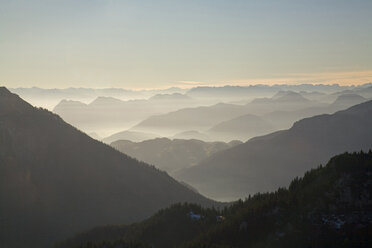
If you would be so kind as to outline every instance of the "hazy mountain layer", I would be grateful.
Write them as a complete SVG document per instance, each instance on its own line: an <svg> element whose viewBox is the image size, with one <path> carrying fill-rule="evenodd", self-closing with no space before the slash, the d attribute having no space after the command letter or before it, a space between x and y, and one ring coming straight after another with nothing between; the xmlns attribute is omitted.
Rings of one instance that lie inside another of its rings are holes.
<svg viewBox="0 0 372 248"><path fill-rule="evenodd" d="M193 202L205 205L212 205L211 201L180 184L165 173L129 157L104 144L93 139L66 123L58 116L48 111L35 108L3 87L0 90L0 225L0 247L45 247L55 241L66 237L74 233L99 225L125 223L141 220L158 210L176 202Z"/></svg>
<svg viewBox="0 0 372 248"><path fill-rule="evenodd" d="M177 93L172 94L164 94L156 95L148 99L133 100L125 101L110 97L99 97L90 103L87 104L75 101L62 100L52 111L56 113L69 123L87 132L106 133L112 133L112 131L123 130L128 129L140 121L152 115L165 113L190 106L195 106L200 104L187 96Z"/></svg>
<svg viewBox="0 0 372 248"><path fill-rule="evenodd" d="M372 100L330 115L321 115L304 119L295 123L291 129L280 131L264 136L254 138L243 144L221 152L193 167L183 170L176 174L177 178L190 184L204 194L217 199L234 199L258 192L263 192L287 185L290 179L303 173L314 166L325 162L327 158L339 153L347 151L355 151L372 148Z"/></svg>
<svg viewBox="0 0 372 248"><path fill-rule="evenodd" d="M138 143L125 140L119 140L111 143L111 146L124 153L141 161L154 165L158 168L172 174L177 170L190 167L200 162L215 153L232 147L241 143L242 142L233 142L229 143L217 142L205 142L198 140L188 140L176 139L172 140L165 138L159 138L155 139L138 142Z"/></svg>
<svg viewBox="0 0 372 248"><path fill-rule="evenodd" d="M137 132L133 131L127 131L129 130L125 131L119 132L102 139L103 142L109 144L115 141L122 140L127 140L135 142L140 142L146 140L153 139L159 137L158 135L150 133Z"/></svg>
<svg viewBox="0 0 372 248"><path fill-rule="evenodd" d="M166 136L170 136L176 133L192 130L203 132L222 122L227 121L240 116L250 114L262 115L277 110L288 111L299 110L303 108L318 106L322 106L324 105L309 100L294 92L287 91L285 92L280 92L269 98L257 99L245 105L240 105L220 103L212 106L208 106L183 109L165 114L153 116L146 119L135 126L131 129L136 131L151 132L157 133ZM255 136L262 134L262 131L254 125L251 126L247 125L246 130L248 135ZM231 140L236 139L235 134L229 138ZM211 139L218 140L218 137L211 137ZM229 140L227 136L225 140Z"/></svg>
<svg viewBox="0 0 372 248"><path fill-rule="evenodd" d="M227 121L222 122L216 125L206 132L212 137L214 137L219 140L226 140L239 139L245 141L255 136L262 135L275 131L276 129L272 124L260 117L252 114L248 114L246 115L240 116Z"/></svg>

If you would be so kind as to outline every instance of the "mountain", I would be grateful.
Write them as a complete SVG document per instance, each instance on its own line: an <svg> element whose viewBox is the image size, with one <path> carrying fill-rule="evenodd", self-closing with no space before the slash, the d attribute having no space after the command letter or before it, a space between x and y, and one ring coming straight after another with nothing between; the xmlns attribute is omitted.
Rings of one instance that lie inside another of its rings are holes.
<svg viewBox="0 0 372 248"><path fill-rule="evenodd" d="M175 139L184 139L189 140L193 139L207 141L211 141L212 139L207 134L200 132L199 132L195 130L188 130L190 131L186 131L175 134L172 138Z"/></svg>
<svg viewBox="0 0 372 248"><path fill-rule="evenodd" d="M11 88L10 91L17 94L27 101L33 105L45 108L52 110L58 103L64 99L68 99L77 101L90 102L99 97L110 97L119 99L123 100L146 99L153 96L157 94L161 94L186 93L187 90L179 88L174 87L166 89L144 90L131 90L119 88L104 88L100 89L90 88L79 88L49 89L43 88L33 87L31 88Z"/></svg>
<svg viewBox="0 0 372 248"><path fill-rule="evenodd" d="M357 94L343 94L339 96L338 96L336 100L333 102L331 106L343 108L348 107L365 102L367 99Z"/></svg>
<svg viewBox="0 0 372 248"><path fill-rule="evenodd" d="M325 97L326 93L315 91L299 91L301 92L297 92L307 99L315 101L318 101Z"/></svg>
<svg viewBox="0 0 372 248"><path fill-rule="evenodd" d="M355 151L372 148L372 100L330 115L326 114L300 120L293 125L290 129L276 132L264 136L253 138L245 143L219 153L192 167L175 174L176 178L190 184L200 192L216 199L234 199L258 192L270 191L278 187L287 185L290 179L300 175L314 166L325 162L327 158L339 153L347 151Z"/></svg>
<svg viewBox="0 0 372 248"><path fill-rule="evenodd" d="M51 243L71 235L76 232L88 229L98 225L127 223L143 219L158 210L176 202L192 202L208 206L215 203L194 192L176 181L163 172L153 167L129 157L102 143L91 138L65 122L58 116L46 110L33 107L16 95L11 93L6 88L0 87L0 224L1 228L0 237L0 247L49 247Z"/></svg>
<svg viewBox="0 0 372 248"><path fill-rule="evenodd" d="M215 153L229 148L238 144L237 142L232 143L216 142L204 142L200 140L189 140L161 138L157 138L140 142L133 142L126 140L119 140L111 143L111 146L124 153L141 161L154 165L158 168L171 174L180 169L192 166Z"/></svg>
<svg viewBox="0 0 372 248"><path fill-rule="evenodd" d="M113 97L101 96L96 98L88 104L83 103L76 101L70 102L72 101L63 100L56 105L53 111L62 117L67 122L87 132L96 132L102 135L102 133L111 133L127 129L131 127L146 118L153 115L165 113L187 107L199 105L199 102L195 101L191 98L182 94L176 93L171 94L158 94L147 99L140 99L124 101Z"/></svg>
<svg viewBox="0 0 372 248"><path fill-rule="evenodd" d="M263 115L275 111L293 111L313 107L319 107L325 105L318 102L308 100L298 93L290 91L281 91L270 98L258 98L245 105L239 105L223 103L219 103L211 106L206 106L182 109L165 114L152 116L142 121L133 127L131 130L143 132L151 132L163 135L164 136L173 136L174 134L186 131L193 130L200 132L204 132L216 125L222 122L230 120L237 117L249 114L258 115ZM250 135L256 136L262 134L261 132L255 133L251 131ZM218 140L218 136L210 138L214 140Z"/></svg>
<svg viewBox="0 0 372 248"><path fill-rule="evenodd" d="M357 104L367 101L367 99L360 96L356 94L348 94L347 93L338 95L336 99L330 104L326 104L304 108L298 110L290 111L274 111L263 115L262 117L267 120L274 124L277 129L284 129L288 128L293 125L294 122L300 120L304 118L311 117L316 115L325 114L330 114L350 107Z"/></svg>
<svg viewBox="0 0 372 248"><path fill-rule="evenodd" d="M245 141L255 136L269 133L276 130L275 129L272 124L271 124L262 118L258 116L250 114L240 116L227 121L222 122L216 125L207 131L207 133L219 140L235 140L240 139Z"/></svg>
<svg viewBox="0 0 372 248"><path fill-rule="evenodd" d="M148 101L143 99L139 100L134 100L124 101L110 97L98 97L89 104L85 104L80 102L74 101L63 100L54 107L53 112L59 115L67 122L86 132L95 132L99 134L110 132L129 128L137 122L157 112L147 106L149 105Z"/></svg>
<svg viewBox="0 0 372 248"><path fill-rule="evenodd" d="M134 142L140 142L146 140L158 138L159 136L155 134L149 133L140 132L130 131L126 130L126 131L119 132L111 135L101 140L105 143L109 144L115 141L122 140L128 140Z"/></svg>
<svg viewBox="0 0 372 248"><path fill-rule="evenodd" d="M269 96L279 91L295 91L293 92L307 91L309 92L316 91L324 93L332 93L343 90L352 89L355 87L351 86L342 86L335 84L331 85L321 84L310 84L288 85L259 85L255 85L245 86L233 86L229 85L218 87L211 87L205 86L195 87L188 90L186 94L193 97L198 98L215 98L220 100L225 101L248 98L265 97Z"/></svg>
<svg viewBox="0 0 372 248"><path fill-rule="evenodd" d="M186 95L178 93L175 93L171 94L157 94L151 97L149 100L162 101L182 101L180 100L187 101L192 100L192 98Z"/></svg>
<svg viewBox="0 0 372 248"><path fill-rule="evenodd" d="M309 100L304 97L299 93L291 91L280 91L274 95L271 99L280 102L308 102Z"/></svg>
<svg viewBox="0 0 372 248"><path fill-rule="evenodd" d="M244 106L230 104L220 103L210 106L206 106L191 108L186 108L165 114L152 116L144 120L132 128L133 131L152 132L160 134L164 136L171 136L177 133L192 130L201 131L201 129L207 129L219 122L233 118L246 113Z"/></svg>
<svg viewBox="0 0 372 248"><path fill-rule="evenodd" d="M249 112L255 114L259 114L266 113L279 110L280 111L291 111L298 110L310 107L321 106L322 104L316 101L311 101L303 96L299 93L291 91L279 91L274 95L270 98L257 98L252 101L246 105L251 111Z"/></svg>
<svg viewBox="0 0 372 248"><path fill-rule="evenodd" d="M372 194L372 152L366 153L343 154L332 158L325 167L319 167L306 172L302 178L296 178L290 183L288 188L280 188L271 193L261 193L236 202L223 210L207 209L191 204L178 204L160 211L147 220L136 224L98 227L69 239L59 244L57 248L77 247L75 248L96 247L117 248L115 247L138 248L169 248L176 247L189 248L212 247L237 248L250 247L254 248L265 247L270 248L295 247L299 248L316 247L328 247L335 248L358 247L364 248L371 247L372 243L370 232L372 225ZM200 219L190 216L191 211L195 216L200 215Z"/></svg>

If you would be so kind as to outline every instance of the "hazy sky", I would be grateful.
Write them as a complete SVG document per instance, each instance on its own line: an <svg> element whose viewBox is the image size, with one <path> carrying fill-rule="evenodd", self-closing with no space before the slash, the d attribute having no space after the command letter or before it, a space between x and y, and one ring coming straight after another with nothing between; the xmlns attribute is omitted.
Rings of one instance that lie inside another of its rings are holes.
<svg viewBox="0 0 372 248"><path fill-rule="evenodd" d="M361 83L372 80L372 0L366 0L245 0L189 0L137 1L115 0L0 0L0 83L10 87L68 87L72 86L95 87L154 88L176 85L181 86L195 85L242 84L247 83L320 82Z"/></svg>

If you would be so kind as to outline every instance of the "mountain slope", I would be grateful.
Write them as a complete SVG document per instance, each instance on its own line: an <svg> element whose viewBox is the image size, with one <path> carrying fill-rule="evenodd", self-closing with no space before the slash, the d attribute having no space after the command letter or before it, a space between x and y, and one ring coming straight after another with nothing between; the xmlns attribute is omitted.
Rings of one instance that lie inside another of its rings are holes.
<svg viewBox="0 0 372 248"><path fill-rule="evenodd" d="M372 148L372 100L331 115L320 115L298 121L290 129L273 133L265 136L253 138L245 143L219 153L191 168L183 170L176 174L175 177L190 184L202 193L214 198L223 199L232 199L242 197L250 193L262 192L286 185L290 178L300 175L315 165L323 163L330 157L336 154L347 151L355 151Z"/></svg>
<svg viewBox="0 0 372 248"><path fill-rule="evenodd" d="M216 125L207 131L210 135L220 140L234 140L239 139L245 141L252 137L269 133L276 129L269 123L260 117L255 115L248 114L246 115L240 116L227 121L222 122Z"/></svg>
<svg viewBox="0 0 372 248"><path fill-rule="evenodd" d="M133 142L139 142L150 139L154 139L160 136L151 133L147 133L131 131L126 130L121 132L115 133L103 139L102 138L102 142L109 144L116 141L121 140L129 140Z"/></svg>
<svg viewBox="0 0 372 248"><path fill-rule="evenodd" d="M343 108L351 106L365 102L367 99L359 95L355 94L345 94L338 96L336 100L331 104L331 107L338 107Z"/></svg>
<svg viewBox="0 0 372 248"><path fill-rule="evenodd" d="M371 247L372 243L370 232L372 225L372 151L368 153L341 154L331 159L325 167L319 167L305 173L303 177L292 180L288 189L280 188L272 193L258 194L249 197L244 201L239 201L220 211L213 209L204 209L191 204L177 205L160 211L150 218L138 224L100 227L74 237L62 243L58 248L89 247L122 247L125 243L127 248L142 247L164 248L179 247L195 248L206 247L240 248L245 247L257 248L262 247L298 247L302 248L313 247ZM200 220L192 219L188 215L190 211L203 216ZM225 218L215 218L221 215ZM89 241L91 246L85 246Z"/></svg>
<svg viewBox="0 0 372 248"><path fill-rule="evenodd" d="M6 88L0 87L0 222L0 247L44 247L75 232L105 224L126 223L143 219L157 210L173 203L186 201L209 205L214 203L180 184L163 172L129 157L100 142L93 139L66 123L58 116L46 110L34 108L16 95L12 94Z"/></svg>
<svg viewBox="0 0 372 248"><path fill-rule="evenodd" d="M164 114L152 116L142 121L131 129L135 131L159 133L164 136L171 136L177 133L192 130L203 132L222 122L227 121L240 116L249 114L258 115L262 115L276 110L285 111L289 111L298 110L310 107L321 106L325 105L317 102L308 100L298 93L290 91L280 91L271 98L258 98L245 105L239 105L223 103L219 103L211 106L207 106L182 109ZM257 132L254 136L258 136Z"/></svg>
<svg viewBox="0 0 372 248"><path fill-rule="evenodd" d="M167 136L171 136L177 133L192 130L200 131L208 128L219 122L230 119L243 114L246 113L244 106L230 104L220 103L215 105L181 109L176 111L160 115L152 116L144 120L132 128L133 131L153 132Z"/></svg>
<svg viewBox="0 0 372 248"><path fill-rule="evenodd" d="M62 117L67 122L87 132L98 132L100 131L105 133L129 128L144 119L152 115L165 113L190 106L195 106L199 104L190 97L177 93L173 94L164 94L156 95L148 99L141 99L124 101L111 97L98 97L88 104L81 103L74 101L74 102L63 100L54 107L53 111Z"/></svg>
<svg viewBox="0 0 372 248"><path fill-rule="evenodd" d="M158 138L139 142L133 142L125 140L121 140L111 143L111 146L128 155L137 159L156 166L158 168L166 171L171 174L178 170L192 166L200 162L215 153L230 148L238 143L232 143L232 144L221 142L204 142L200 140L189 140L175 139L171 140L167 138Z"/></svg>

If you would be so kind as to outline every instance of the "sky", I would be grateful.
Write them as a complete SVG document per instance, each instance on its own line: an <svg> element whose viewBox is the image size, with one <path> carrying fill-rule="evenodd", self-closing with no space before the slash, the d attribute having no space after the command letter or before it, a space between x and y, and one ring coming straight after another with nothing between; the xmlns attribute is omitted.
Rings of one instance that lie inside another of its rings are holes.
<svg viewBox="0 0 372 248"><path fill-rule="evenodd" d="M200 85L299 83L321 83L358 84L372 82L372 1L368 0L223 0L150 0L0 0L0 83L8 87L30 87L35 86L47 88L88 87L101 88L110 87L133 88L162 88L174 86L185 87Z"/></svg>

